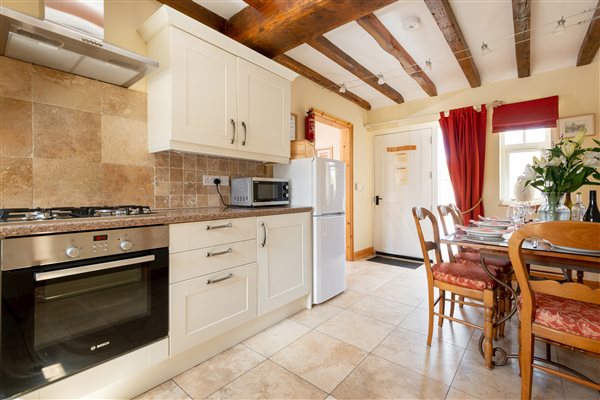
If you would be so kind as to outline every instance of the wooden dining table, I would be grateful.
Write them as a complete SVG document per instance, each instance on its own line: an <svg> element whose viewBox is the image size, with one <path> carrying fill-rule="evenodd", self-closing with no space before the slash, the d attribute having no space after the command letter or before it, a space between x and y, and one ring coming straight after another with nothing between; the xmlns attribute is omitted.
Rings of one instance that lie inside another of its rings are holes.
<svg viewBox="0 0 600 400"><path fill-rule="evenodd" d="M535 265L553 267L562 270L575 270L579 273L588 272L600 273L600 253L580 251L576 249L566 250L557 248L541 238L530 238L523 243L522 254L527 265ZM497 321L494 325L498 326L512 317L517 309L514 303L517 298L517 292L513 287L494 278L492 273L488 270L485 260L491 258L509 260L508 249L508 242L511 234L504 235L502 240L495 241L477 240L472 240L465 234L453 233L442 238L440 242L447 245L456 246L465 249L470 248L478 250L481 255L483 269L499 284L503 286L513 294L513 304L509 313ZM549 345L547 345L546 357L533 357L537 361L550 364L567 370L585 379L590 380L589 378L574 370L552 360ZM518 358L518 354L509 354L502 348L494 347L494 354L501 353L503 357L500 361L495 360L494 365L501 366L507 364L509 358ZM480 352L483 356L483 334L479 341Z"/></svg>

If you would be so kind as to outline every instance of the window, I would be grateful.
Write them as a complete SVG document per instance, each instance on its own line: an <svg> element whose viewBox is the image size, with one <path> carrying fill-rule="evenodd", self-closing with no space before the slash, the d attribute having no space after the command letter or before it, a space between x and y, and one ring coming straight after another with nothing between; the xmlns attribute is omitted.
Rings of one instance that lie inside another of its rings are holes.
<svg viewBox="0 0 600 400"><path fill-rule="evenodd" d="M456 204L452 185L449 174L441 129L439 127L437 130L438 139L437 137L438 149L437 148L438 157L438 199L437 204L441 205Z"/></svg>
<svg viewBox="0 0 600 400"><path fill-rule="evenodd" d="M518 176L522 174L526 165L532 163L533 156L540 157L542 149L550 147L551 130L547 128L535 129L500 132L500 200L502 204L507 204L514 199L514 188ZM541 195L536 191L537 200Z"/></svg>

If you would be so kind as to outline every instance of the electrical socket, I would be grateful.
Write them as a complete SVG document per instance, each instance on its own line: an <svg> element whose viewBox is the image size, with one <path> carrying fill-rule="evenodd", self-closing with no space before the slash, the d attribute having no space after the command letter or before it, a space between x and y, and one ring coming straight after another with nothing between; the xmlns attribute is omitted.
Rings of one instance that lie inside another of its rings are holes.
<svg viewBox="0 0 600 400"><path fill-rule="evenodd" d="M221 186L229 186L229 177L227 176L217 176L203 175L203 185L206 186L215 186L214 181L214 179L218 178L222 182L218 185Z"/></svg>

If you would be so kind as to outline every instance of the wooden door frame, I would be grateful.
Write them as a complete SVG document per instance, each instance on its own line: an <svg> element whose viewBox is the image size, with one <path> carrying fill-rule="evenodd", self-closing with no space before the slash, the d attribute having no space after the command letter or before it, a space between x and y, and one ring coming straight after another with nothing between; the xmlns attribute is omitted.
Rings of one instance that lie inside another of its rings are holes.
<svg viewBox="0 0 600 400"><path fill-rule="evenodd" d="M340 130L340 159L345 162L346 166L346 258L347 261L354 261L354 227L353 206L354 202L353 193L353 139L353 124L322 111L313 108L316 121L330 126Z"/></svg>

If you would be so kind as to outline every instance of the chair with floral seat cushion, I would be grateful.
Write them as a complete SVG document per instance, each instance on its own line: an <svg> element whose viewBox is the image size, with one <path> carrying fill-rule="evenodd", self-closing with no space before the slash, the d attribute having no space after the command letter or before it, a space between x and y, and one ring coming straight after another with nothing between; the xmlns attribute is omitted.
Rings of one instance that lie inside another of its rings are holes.
<svg viewBox="0 0 600 400"><path fill-rule="evenodd" d="M454 226L462 224L462 214L456 205L452 204L446 205L438 205L437 209L443 233L446 237L450 231L446 222L449 216ZM478 249L458 247L457 252L454 252L450 244L447 249L450 261L465 264L481 263L481 255ZM510 285L512 274L512 267L510 260L487 257L485 262L489 269L497 272L497 277L506 284ZM511 312L512 297L510 291L500 287L498 291L498 321ZM497 334L500 338L504 336L504 323L497 328ZM450 309L450 315L452 316L454 312L454 304L452 303ZM459 308L462 308L462 303L459 303ZM459 298L460 302L465 299Z"/></svg>
<svg viewBox="0 0 600 400"><path fill-rule="evenodd" d="M513 234L509 242L509 253L520 290L519 360L521 371L521 399L530 399L534 367L548 373L600 390L600 384L590 382L576 376L533 363L534 340L537 338L553 344L578 350L596 357L600 356L600 289L595 290L585 285L571 282L563 283L552 280L531 280L523 257L522 246L528 237L542 238L555 245L581 249L600 253L600 224L587 222L555 221L528 224ZM574 254L559 253L564 265L575 267L587 257Z"/></svg>
<svg viewBox="0 0 600 400"><path fill-rule="evenodd" d="M484 350L486 367L493 368L493 350L494 320L496 315L497 283L487 275L480 264L465 264L444 262L441 254L440 235L437 220L432 212L422 207L413 207L412 214L415 222L424 260L428 285L428 303L429 319L427 345L431 346L434 316L438 316L438 326L442 326L444 319L459 323L478 329L482 329L484 333ZM465 305L483 308L485 317L483 326L473 324L467 321L445 314L445 301L449 300L453 305L455 301L453 295L462 296L470 301L463 301ZM424 227L427 232L432 232L433 236L430 241L425 238ZM434 251L435 263L430 262L430 251ZM434 292L436 287L439 291L439 297L435 299ZM450 299L446 298L446 291L451 295ZM438 303L438 312L433 311Z"/></svg>

